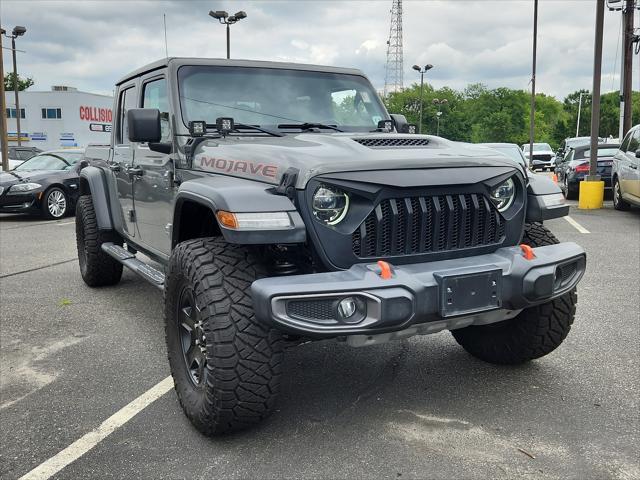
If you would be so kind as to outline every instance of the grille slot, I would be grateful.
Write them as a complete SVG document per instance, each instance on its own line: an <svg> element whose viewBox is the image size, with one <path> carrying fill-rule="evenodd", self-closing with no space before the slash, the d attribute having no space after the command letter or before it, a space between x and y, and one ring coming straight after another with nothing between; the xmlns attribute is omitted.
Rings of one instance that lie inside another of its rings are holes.
<svg viewBox="0 0 640 480"><path fill-rule="evenodd" d="M429 140L426 138L410 138L402 137L398 138L388 137L382 138L354 138L353 140L364 146L371 148L401 148L425 146L429 144Z"/></svg>
<svg viewBox="0 0 640 480"><path fill-rule="evenodd" d="M494 245L502 242L505 235L505 224L503 218L483 194L465 194L427 196L386 199L376 206L352 235L353 253L360 258L370 258L422 254Z"/></svg>

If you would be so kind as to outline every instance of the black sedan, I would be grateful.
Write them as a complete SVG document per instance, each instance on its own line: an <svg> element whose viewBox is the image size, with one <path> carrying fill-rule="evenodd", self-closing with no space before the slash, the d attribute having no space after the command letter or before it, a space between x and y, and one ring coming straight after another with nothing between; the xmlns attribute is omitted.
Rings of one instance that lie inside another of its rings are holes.
<svg viewBox="0 0 640 480"><path fill-rule="evenodd" d="M579 190L579 182L583 180L589 173L590 145L584 145L571 149L561 162L556 164L555 172L558 178L558 183L567 199L577 199ZM611 169L613 157L619 148L619 144L599 144L597 154L597 173L605 183L605 189L611 189Z"/></svg>
<svg viewBox="0 0 640 480"><path fill-rule="evenodd" d="M0 173L0 213L18 213L41 214L50 219L59 219L72 212L75 206L79 191L79 171L81 167L81 160L84 154L84 149L66 149L43 152L24 162L13 170Z"/></svg>

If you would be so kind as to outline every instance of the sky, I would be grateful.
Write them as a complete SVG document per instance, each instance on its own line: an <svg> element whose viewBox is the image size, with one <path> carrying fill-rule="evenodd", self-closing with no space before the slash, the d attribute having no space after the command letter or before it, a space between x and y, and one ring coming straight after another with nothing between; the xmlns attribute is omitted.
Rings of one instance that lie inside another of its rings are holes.
<svg viewBox="0 0 640 480"><path fill-rule="evenodd" d="M202 1L72 0L63 1L1 0L0 5L0 23L8 32L16 25L26 26L28 32L17 40L19 74L34 78L33 90L49 90L52 85L66 85L90 92L111 94L115 81L130 71L165 56L163 14L166 15L168 55L175 56L225 57L225 28L207 15L209 10L246 11L248 17L231 27L231 58L301 62L359 68L364 71L378 90L384 87L387 41L389 34L391 0ZM483 83L489 87L530 88L533 20L533 0L405 0L403 4L404 86L419 81L419 74L411 69L412 64L434 64L424 79L437 88L444 86L460 89L471 83ZM574 90L592 88L593 58L596 4L594 0L539 0L537 90L561 99ZM602 92L619 89L620 13L605 11L602 83ZM633 89L640 89L640 60L634 55ZM12 68L8 40L3 39L4 72ZM636 12L636 26L640 26L640 13Z"/></svg>

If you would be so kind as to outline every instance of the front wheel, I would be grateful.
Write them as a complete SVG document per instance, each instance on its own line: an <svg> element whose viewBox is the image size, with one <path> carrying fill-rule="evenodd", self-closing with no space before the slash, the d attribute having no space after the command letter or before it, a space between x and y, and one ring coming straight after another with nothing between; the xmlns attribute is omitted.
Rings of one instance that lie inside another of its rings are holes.
<svg viewBox="0 0 640 480"><path fill-rule="evenodd" d="M64 190L58 187L52 187L43 194L42 201L42 208L44 217L50 219L59 219L64 217L69 211L69 200Z"/></svg>
<svg viewBox="0 0 640 480"><path fill-rule="evenodd" d="M619 181L616 176L613 180L613 204L615 209L623 211L628 210L630 206L622 197L622 193Z"/></svg>
<svg viewBox="0 0 640 480"><path fill-rule="evenodd" d="M562 296L543 304L525 309L512 319L492 324L467 327L451 331L455 339L467 352L480 359L495 364L519 364L544 356L556 349L564 340L568 334L574 320L577 301L577 294L575 288ZM534 247L560 243L556 237L540 223L526 224L522 243Z"/></svg>
<svg viewBox="0 0 640 480"><path fill-rule="evenodd" d="M251 282L267 274L258 257L245 247L227 244L222 239L208 238L183 242L174 249L170 261L165 284L165 334L171 371L179 400L187 417L197 429L206 435L212 436L245 428L262 420L272 411L279 388L283 355L283 340L279 332L259 322L255 316L250 292Z"/></svg>

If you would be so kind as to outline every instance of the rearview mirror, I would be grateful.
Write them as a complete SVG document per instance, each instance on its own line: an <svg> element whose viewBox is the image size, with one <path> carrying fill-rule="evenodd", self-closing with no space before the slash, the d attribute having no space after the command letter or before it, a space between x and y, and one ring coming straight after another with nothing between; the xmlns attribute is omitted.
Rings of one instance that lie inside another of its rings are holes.
<svg viewBox="0 0 640 480"><path fill-rule="evenodd" d="M128 133L128 138L130 142L159 142L161 138L161 134L160 113L158 109L142 108L130 109L127 111Z"/></svg>

